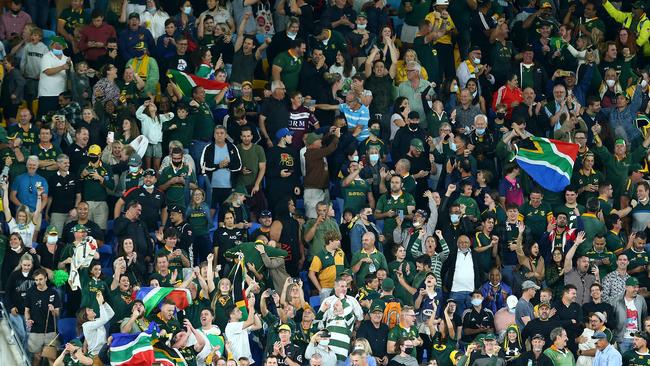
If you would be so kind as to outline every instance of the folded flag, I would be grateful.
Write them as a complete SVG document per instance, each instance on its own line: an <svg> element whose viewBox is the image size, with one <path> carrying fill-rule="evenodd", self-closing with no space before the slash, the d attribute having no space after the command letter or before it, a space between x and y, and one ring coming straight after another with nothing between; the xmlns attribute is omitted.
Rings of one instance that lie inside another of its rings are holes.
<svg viewBox="0 0 650 366"><path fill-rule="evenodd" d="M138 334L132 334L120 333L112 334L112 341L110 347L110 361L112 366L149 366L153 364L154 360L154 353L151 341L156 335L159 330L158 326L155 322L151 322L147 330Z"/></svg>
<svg viewBox="0 0 650 366"><path fill-rule="evenodd" d="M189 98L192 98L192 89L197 86L203 87L206 93L205 99L208 104L215 104L214 99L217 94L223 89L227 87L228 83L202 78L195 75L182 72L177 70L169 69L167 72L167 76L173 83L177 85L183 95Z"/></svg>
<svg viewBox="0 0 650 366"><path fill-rule="evenodd" d="M137 292L136 297L137 300L141 300L144 304L145 308L145 315L147 315L165 299L172 301L179 310L183 310L192 303L191 294L188 289L165 287L143 287Z"/></svg>
<svg viewBox="0 0 650 366"><path fill-rule="evenodd" d="M187 366L188 364L186 360L178 350L169 346L162 340L158 339L153 342L154 362L162 366Z"/></svg>
<svg viewBox="0 0 650 366"><path fill-rule="evenodd" d="M242 253L238 253L239 259L232 272L233 274L231 281L232 281L232 297L235 304L242 312L242 316L241 320L244 321L248 319L247 304L248 306L246 295L246 272L245 259Z"/></svg>
<svg viewBox="0 0 650 366"><path fill-rule="evenodd" d="M515 158L520 167L535 181L544 188L550 191L557 192L561 192L570 182L576 157L578 153L578 144L537 137L531 137L527 139L519 141L516 146L516 154Z"/></svg>

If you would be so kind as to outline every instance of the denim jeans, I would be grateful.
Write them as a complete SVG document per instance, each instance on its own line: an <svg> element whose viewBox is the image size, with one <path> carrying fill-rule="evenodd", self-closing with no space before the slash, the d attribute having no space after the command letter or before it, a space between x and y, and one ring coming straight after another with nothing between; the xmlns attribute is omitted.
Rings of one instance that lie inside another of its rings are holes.
<svg viewBox="0 0 650 366"><path fill-rule="evenodd" d="M633 338L622 338L624 339L620 342L619 343L619 349L621 354L623 354L628 351L633 349Z"/></svg>
<svg viewBox="0 0 650 366"><path fill-rule="evenodd" d="M469 301L470 297L470 291L462 291L458 292L450 292L449 299L455 300L457 307L456 313L461 316L465 310L471 306Z"/></svg>
<svg viewBox="0 0 650 366"><path fill-rule="evenodd" d="M16 315L10 314L9 320L16 333L17 336L20 341L22 346L25 351L27 351L27 340L28 340L26 327L24 319L24 316L20 314Z"/></svg>

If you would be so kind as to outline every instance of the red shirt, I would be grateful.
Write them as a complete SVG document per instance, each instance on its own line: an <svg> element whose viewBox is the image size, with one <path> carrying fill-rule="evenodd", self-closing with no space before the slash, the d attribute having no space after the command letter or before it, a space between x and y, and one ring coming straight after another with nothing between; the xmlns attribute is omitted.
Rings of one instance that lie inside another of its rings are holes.
<svg viewBox="0 0 650 366"><path fill-rule="evenodd" d="M80 34L79 48L88 60L94 61L107 53L106 46L107 40L110 38L117 38L115 28L109 24L103 23L99 28L91 24L85 26L81 29ZM91 47L87 46L89 41L101 42L105 45L101 48Z"/></svg>

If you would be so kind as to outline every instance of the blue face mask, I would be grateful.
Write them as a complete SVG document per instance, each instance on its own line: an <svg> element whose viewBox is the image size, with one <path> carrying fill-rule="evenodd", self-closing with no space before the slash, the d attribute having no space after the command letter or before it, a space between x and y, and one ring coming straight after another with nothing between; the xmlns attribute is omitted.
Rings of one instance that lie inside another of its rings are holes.
<svg viewBox="0 0 650 366"><path fill-rule="evenodd" d="M478 128L475 130L478 135L484 135L486 130L485 128L478 129Z"/></svg>
<svg viewBox="0 0 650 366"><path fill-rule="evenodd" d="M480 299L472 299L471 302L472 305L476 307L476 306L480 306L482 304L482 300Z"/></svg>
<svg viewBox="0 0 650 366"><path fill-rule="evenodd" d="M460 220L460 215L458 214L450 214L450 218L451 222L455 224L459 222Z"/></svg>
<svg viewBox="0 0 650 366"><path fill-rule="evenodd" d="M457 146L454 142L450 142L449 145L450 149L455 152L456 150L457 152Z"/></svg>
<svg viewBox="0 0 650 366"><path fill-rule="evenodd" d="M379 154L369 154L369 159L372 164L375 164L379 159Z"/></svg>
<svg viewBox="0 0 650 366"><path fill-rule="evenodd" d="M63 54L63 50L57 49L52 49L52 53L56 56L62 56Z"/></svg>
<svg viewBox="0 0 650 366"><path fill-rule="evenodd" d="M191 7L184 7L184 12L187 16L188 15L191 13L192 9Z"/></svg>
<svg viewBox="0 0 650 366"><path fill-rule="evenodd" d="M367 215L367 220L370 222L374 222L375 220L374 216L372 213L371 215Z"/></svg>

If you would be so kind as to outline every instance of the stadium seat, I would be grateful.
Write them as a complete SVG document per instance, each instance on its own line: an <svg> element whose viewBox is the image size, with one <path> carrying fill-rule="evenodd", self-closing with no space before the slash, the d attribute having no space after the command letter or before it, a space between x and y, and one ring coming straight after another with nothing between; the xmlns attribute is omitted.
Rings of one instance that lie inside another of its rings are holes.
<svg viewBox="0 0 650 366"><path fill-rule="evenodd" d="M317 296L313 296L309 297L309 304L314 310L314 312L317 312L319 307L321 303L321 300L319 295L315 295Z"/></svg>
<svg viewBox="0 0 650 366"><path fill-rule="evenodd" d="M248 230L248 234L249 236L253 234L257 229L261 227L261 224L257 223L258 222L254 222L250 224L252 225L251 226ZM252 239L254 239L253 237Z"/></svg>
<svg viewBox="0 0 650 366"><path fill-rule="evenodd" d="M64 345L73 339L77 337L77 318L62 318L58 320L57 325L58 329L57 330L60 336L60 340L62 345Z"/></svg>

